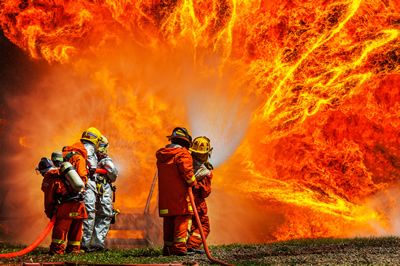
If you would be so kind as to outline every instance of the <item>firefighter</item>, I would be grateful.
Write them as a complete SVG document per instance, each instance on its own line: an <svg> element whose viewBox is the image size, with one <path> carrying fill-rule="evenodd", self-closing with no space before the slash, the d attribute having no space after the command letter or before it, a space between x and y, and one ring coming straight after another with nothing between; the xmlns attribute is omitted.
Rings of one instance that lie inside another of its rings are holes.
<svg viewBox="0 0 400 266"><path fill-rule="evenodd" d="M213 166L208 160L211 156L212 148L210 146L210 140L204 136L194 139L192 147L189 149L193 159L193 164L194 174L196 178L197 184L192 191L196 207L202 227L205 237L209 236L210 230L210 224L207 209L206 198L211 194L211 180L213 176L211 170L213 170ZM187 243L187 249L196 253L205 254L204 250L200 248L202 244L202 239L200 233L199 226L194 218L193 220Z"/></svg>
<svg viewBox="0 0 400 266"><path fill-rule="evenodd" d="M61 169L55 167L50 159L46 158L42 158L37 168L36 168L44 178L42 182L41 190L44 192L44 203L46 216L51 219L56 214L56 219L52 235L49 254L64 254L64 249L66 253L80 253L80 242L82 234L82 229L83 219L87 217L86 211L83 201L83 194L80 192L74 191L71 185L62 175ZM66 250L65 248L65 242L68 239ZM80 179L82 183L82 188L84 187L83 183ZM72 168L72 172L76 170ZM71 173L63 173L67 175Z"/></svg>
<svg viewBox="0 0 400 266"><path fill-rule="evenodd" d="M102 135L98 129L94 127L90 127L83 132L80 141L70 146L64 147L63 150L64 161L68 161L75 166L79 174L84 181L86 188L84 200L88 218L83 221L83 232L81 245L81 249L86 252L90 251L87 245L87 238L84 238L85 234L85 227L87 232L94 217L94 207L90 204L95 198L93 190L97 189L94 181L96 168L98 163L96 153L97 152L102 139ZM85 159L79 156L85 154Z"/></svg>
<svg viewBox="0 0 400 266"><path fill-rule="evenodd" d="M176 127L173 131L171 135L166 137L172 142L156 152L158 174L159 204L159 216L163 218L163 237L164 241L163 256L176 255L193 255L195 252L187 252L186 241L187 233L189 226L189 222L193 213L188 192L188 187L197 185L196 179L193 173L193 163L192 158L188 150L191 144L192 139L185 127Z"/></svg>
<svg viewBox="0 0 400 266"><path fill-rule="evenodd" d="M87 214L87 218L83 222L83 234L85 234L85 228L88 228L88 223L90 225L94 217L94 207L90 203L95 200L95 196L93 190L96 190L96 184L94 181L94 176L97 165L97 158L96 153L102 139L102 135L99 130L93 127L91 127L84 131L80 139L80 141L70 146L64 147L63 150L64 161L68 161L76 168L79 175L86 185L86 189L84 201ZM86 252L91 250L87 250L87 239L82 235L81 249Z"/></svg>
<svg viewBox="0 0 400 266"><path fill-rule="evenodd" d="M103 136L98 148L97 157L99 161L97 167L108 170L106 175L95 174L96 190L91 189L91 192L95 192L95 198L91 197L91 199L96 201L87 201L86 203L89 209L95 209L94 216L90 221L91 223L89 228L89 223L85 224L83 236L85 247L90 251L107 251L108 249L104 247L106 236L110 228L110 224L113 216L112 183L115 182L118 176L118 171L112 160L107 154L107 152L109 145L107 138ZM91 227L91 231L89 231Z"/></svg>

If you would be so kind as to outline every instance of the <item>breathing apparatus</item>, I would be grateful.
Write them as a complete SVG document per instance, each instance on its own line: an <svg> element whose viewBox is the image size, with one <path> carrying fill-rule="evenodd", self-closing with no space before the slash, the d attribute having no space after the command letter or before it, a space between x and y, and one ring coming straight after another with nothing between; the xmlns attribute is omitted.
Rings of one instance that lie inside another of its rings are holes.
<svg viewBox="0 0 400 266"><path fill-rule="evenodd" d="M62 174L71 186L72 187L74 191L81 192L83 189L84 191L85 186L82 179L81 178L78 174L75 168L72 164L68 162L65 162L61 164L60 169Z"/></svg>

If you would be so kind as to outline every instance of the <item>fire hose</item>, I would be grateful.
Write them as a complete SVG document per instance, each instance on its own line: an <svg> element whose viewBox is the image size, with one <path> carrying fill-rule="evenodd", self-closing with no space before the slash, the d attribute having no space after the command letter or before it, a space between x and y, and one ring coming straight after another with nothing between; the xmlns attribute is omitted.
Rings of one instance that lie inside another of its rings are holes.
<svg viewBox="0 0 400 266"><path fill-rule="evenodd" d="M193 194L192 191L192 187L189 187L188 190L190 199L194 212L194 213L198 226L202 240L204 248L206 252L206 254L209 260L215 263L222 265L227 265L231 266L231 265L213 258L212 257L210 253L207 245L205 236L201 223L196 207Z"/></svg>
<svg viewBox="0 0 400 266"><path fill-rule="evenodd" d="M16 252L10 253L6 253L0 254L0 258L10 258L12 257L24 255L30 252L40 244L54 226L56 220L56 216L54 214L53 216L49 222L45 229L35 241L30 245L24 249Z"/></svg>
<svg viewBox="0 0 400 266"><path fill-rule="evenodd" d="M38 246L44 239L53 227L55 223L56 219L56 215L53 215L53 216L49 222L45 229L34 242L24 249L16 252L10 253L4 253L0 254L0 258L9 258L24 255L30 252ZM95 172L98 173L105 174L108 172L104 169L101 169L97 168Z"/></svg>

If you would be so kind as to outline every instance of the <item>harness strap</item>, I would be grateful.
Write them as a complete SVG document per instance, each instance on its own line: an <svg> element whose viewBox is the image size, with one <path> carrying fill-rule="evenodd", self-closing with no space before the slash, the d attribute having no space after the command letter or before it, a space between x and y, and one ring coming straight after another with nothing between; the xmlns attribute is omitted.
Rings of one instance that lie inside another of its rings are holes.
<svg viewBox="0 0 400 266"><path fill-rule="evenodd" d="M65 161L69 161L71 157L75 155L79 155L80 154L74 151L71 152L69 152L69 153L65 155L64 160Z"/></svg>

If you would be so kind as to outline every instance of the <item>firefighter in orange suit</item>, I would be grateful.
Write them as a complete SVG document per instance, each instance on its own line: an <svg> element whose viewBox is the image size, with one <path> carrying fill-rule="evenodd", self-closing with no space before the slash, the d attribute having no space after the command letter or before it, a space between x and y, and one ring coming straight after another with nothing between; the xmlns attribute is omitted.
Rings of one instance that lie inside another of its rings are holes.
<svg viewBox="0 0 400 266"><path fill-rule="evenodd" d="M208 161L211 155L212 149L210 146L210 140L204 136L195 138L190 149L193 160L193 164L194 174L196 178L197 184L193 190L192 190L196 207L205 237L209 236L210 230L210 224L208 214L207 206L205 198L209 196L211 192L211 180L213 176L211 171L213 168L212 164ZM204 250L200 248L202 244L202 239L200 233L199 226L196 220L192 218L192 223L187 244L187 250L197 253L204 254Z"/></svg>
<svg viewBox="0 0 400 266"><path fill-rule="evenodd" d="M63 153L64 161L72 164L75 168L78 174L86 187L84 202L85 202L88 196L88 179L93 177L96 169L97 164L97 160L96 153L100 143L102 139L102 135L99 130L93 127L90 127L82 133L80 141L72 145L63 148ZM83 224L89 219L89 211L85 203L86 211L87 214L84 220L79 220L80 232L79 230L80 237L76 244L78 247L78 251L81 245L83 229L82 228ZM82 248L83 252L87 250Z"/></svg>
<svg viewBox="0 0 400 266"><path fill-rule="evenodd" d="M159 149L156 153L158 174L159 204L159 214L163 219L163 235L164 243L163 256L174 255L191 255L195 253L187 252L186 241L187 234L189 227L189 222L193 213L188 192L188 186L195 186L197 183L193 171L193 163L192 158L188 150L191 144L192 139L186 128L178 127L173 130L171 135L166 137L172 142L164 148Z"/></svg>
<svg viewBox="0 0 400 266"><path fill-rule="evenodd" d="M41 190L44 192L44 197L45 213L48 218L52 218L53 215L56 215L56 219L52 235L52 240L49 254L64 254L64 248L67 253L80 253L80 242L82 234L82 229L83 219L87 217L85 206L83 202L83 194L79 192L74 191L69 183L62 177L60 168L55 168L51 160L46 158L42 158L36 170L40 172L44 178L42 182ZM65 249L65 242L68 237L67 247Z"/></svg>

